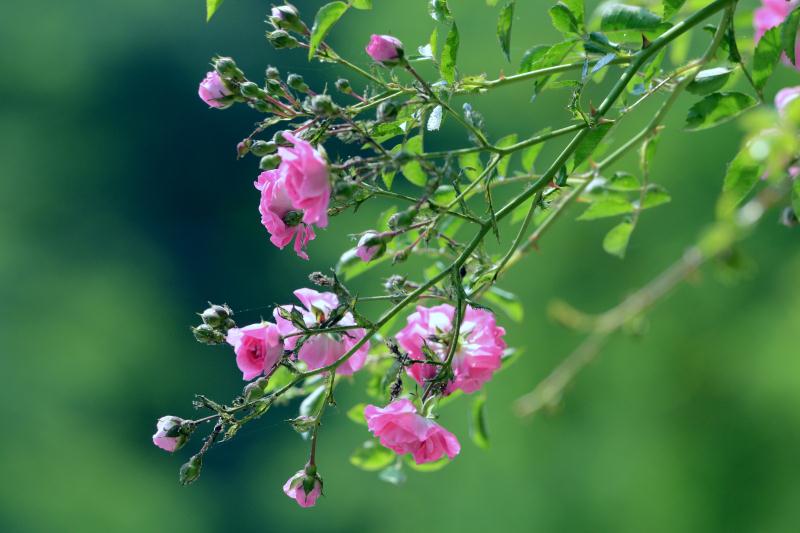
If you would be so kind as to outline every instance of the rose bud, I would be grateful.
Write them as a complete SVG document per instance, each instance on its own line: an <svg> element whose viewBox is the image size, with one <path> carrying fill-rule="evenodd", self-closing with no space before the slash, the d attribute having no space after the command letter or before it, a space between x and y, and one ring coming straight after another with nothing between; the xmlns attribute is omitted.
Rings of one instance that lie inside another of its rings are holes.
<svg viewBox="0 0 800 533"><path fill-rule="evenodd" d="M190 458L190 460L181 466L179 472L179 480L181 484L186 485L191 484L199 478L202 469L203 457L199 453Z"/></svg>
<svg viewBox="0 0 800 533"><path fill-rule="evenodd" d="M299 13L295 6L288 4L280 6L272 7L270 21L276 27L285 30L303 32L305 28L299 16Z"/></svg>
<svg viewBox="0 0 800 533"><path fill-rule="evenodd" d="M392 36L386 35L379 35L373 34L366 48L367 54L374 60L386 66L393 66L398 64L403 60L404 54L403 44L400 40Z"/></svg>
<svg viewBox="0 0 800 533"><path fill-rule="evenodd" d="M365 262L368 262L381 256L386 251L386 244L384 235L374 231L367 231L360 239L355 254Z"/></svg>
<svg viewBox="0 0 800 533"><path fill-rule="evenodd" d="M222 327L225 322L233 313L231 309L226 305L220 305L210 304L210 307L203 311L200 315L204 323L214 328Z"/></svg>
<svg viewBox="0 0 800 533"><path fill-rule="evenodd" d="M293 73L288 75L287 80L287 85L291 88L301 93L309 93L309 88L301 75Z"/></svg>
<svg viewBox="0 0 800 533"><path fill-rule="evenodd" d="M394 102L390 101L386 101L381 103L378 107L376 111L376 119L380 122L385 122L393 120L397 117L399 111L397 106Z"/></svg>
<svg viewBox="0 0 800 533"><path fill-rule="evenodd" d="M329 95L319 94L312 97L310 104L310 109L315 115L322 116L332 116L336 111L336 107Z"/></svg>
<svg viewBox="0 0 800 533"><path fill-rule="evenodd" d="M237 66L234 60L229 57L218 57L212 62L217 73L224 78L235 79L241 79L243 75L242 71Z"/></svg>
<svg viewBox="0 0 800 533"><path fill-rule="evenodd" d="M225 336L222 332L207 324L201 324L201 325L191 328L195 339L202 344L211 345L215 345L223 343L225 340Z"/></svg>
<svg viewBox="0 0 800 533"><path fill-rule="evenodd" d="M321 480L312 467L305 470L301 470L287 480L283 488L285 494L296 501L302 507L311 507L315 505L317 499L322 493L322 482ZM313 470L313 473L307 473L306 470Z"/></svg>
<svg viewBox="0 0 800 533"><path fill-rule="evenodd" d="M210 71L199 85L198 94L203 101L209 106L213 108L221 109L229 107L233 103L224 98L233 94L226 85L224 81L216 71Z"/></svg>
<svg viewBox="0 0 800 533"><path fill-rule="evenodd" d="M271 154L263 157L260 161L259 166L260 170L266 171L275 169L280 165L281 159L278 154Z"/></svg>
<svg viewBox="0 0 800 533"><path fill-rule="evenodd" d="M352 88L348 79L340 78L335 82L335 86L337 90L345 94L349 94L352 93Z"/></svg>
<svg viewBox="0 0 800 533"><path fill-rule="evenodd" d="M274 48L278 49L289 48L294 48L300 45L296 39L284 30L277 30L272 32L267 33L267 38Z"/></svg>
<svg viewBox="0 0 800 533"><path fill-rule="evenodd" d="M270 66L265 70L265 75L266 79L271 80L278 80L280 77L280 73L278 69L272 66Z"/></svg>
<svg viewBox="0 0 800 533"><path fill-rule="evenodd" d="M262 157L271 154L275 153L277 151L277 147L276 143L272 141L267 141L259 140L254 142L253 142L250 148L250 152L259 157Z"/></svg>
<svg viewBox="0 0 800 533"><path fill-rule="evenodd" d="M163 416L157 422L157 431L152 437L153 443L158 447L169 452L174 452L185 444L188 439L187 433L182 431L183 419L173 416Z"/></svg>

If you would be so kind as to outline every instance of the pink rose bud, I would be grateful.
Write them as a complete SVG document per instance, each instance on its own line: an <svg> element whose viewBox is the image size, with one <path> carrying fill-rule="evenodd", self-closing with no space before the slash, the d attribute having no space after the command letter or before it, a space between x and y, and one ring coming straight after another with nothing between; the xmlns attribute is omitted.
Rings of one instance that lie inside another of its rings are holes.
<svg viewBox="0 0 800 533"><path fill-rule="evenodd" d="M290 4L287 4L279 6L273 7L271 11L271 22L278 28L286 30L302 32L305 29L299 16L299 13L296 7Z"/></svg>
<svg viewBox="0 0 800 533"><path fill-rule="evenodd" d="M786 0L762 0L761 7L755 10L753 19L755 31L755 39L757 43L766 31L781 24L798 4L797 0L788 1ZM796 59L795 68L800 69L800 38L795 43L796 49ZM784 62L790 64L789 60L784 55Z"/></svg>
<svg viewBox="0 0 800 533"><path fill-rule="evenodd" d="M366 48L366 52L374 61L379 62L387 66L392 66L398 64L402 59L404 55L403 43L398 39L392 36L386 35L379 35L373 34Z"/></svg>
<svg viewBox="0 0 800 533"><path fill-rule="evenodd" d="M268 322L263 322L240 328L233 328L228 331L226 341L233 346L236 354L236 364L243 374L243 379L249 381L261 375L270 375L277 367L283 355L283 344L280 337L280 333L276 325Z"/></svg>
<svg viewBox="0 0 800 533"><path fill-rule="evenodd" d="M209 71L199 86L198 93L200 97L205 103L211 107L220 109L229 107L231 103L225 103L220 100L233 93L227 87L219 74L215 71Z"/></svg>
<svg viewBox="0 0 800 533"><path fill-rule="evenodd" d="M782 89L775 95L775 105L780 115L784 116L786 112L786 108L790 103L800 96L800 86L795 87L790 87Z"/></svg>
<svg viewBox="0 0 800 533"><path fill-rule="evenodd" d="M373 231L368 231L360 238L355 254L365 262L368 262L381 256L386 251L386 244L383 237L380 233Z"/></svg>
<svg viewBox="0 0 800 533"><path fill-rule="evenodd" d="M458 344L452 363L452 367L455 378L445 390L448 394L459 388L468 394L477 391L487 382L501 365L501 361L506 345L503 339L505 331L502 327L497 326L494 315L488 311L467 306L464 318L461 326ZM452 305L445 304L429 308L419 306L407 319L407 326L396 335L397 342L413 359L424 360L423 346L427 346L443 362L446 358L455 310ZM418 383L423 384L437 374L439 366L419 363L410 366L408 372Z"/></svg>
<svg viewBox="0 0 800 533"><path fill-rule="evenodd" d="M287 316L293 312L299 313L306 327L312 329L329 319L339 305L338 297L334 293L317 291L310 289L299 289L293 293L304 306L287 305L276 308L274 312L274 318L282 336L287 350L294 350L300 336L292 335L300 331L296 325L282 315ZM307 365L309 370L315 370L332 364L349 351L358 342L363 338L366 332L363 328L352 328L338 335L321 334L312 336L304 342L298 351L297 357ZM369 342L366 342L344 362L337 369L337 374L344 375L353 374L364 366L369 348ZM336 326L355 326L355 320L351 313L347 312L337 321Z"/></svg>
<svg viewBox="0 0 800 533"><path fill-rule="evenodd" d="M157 431L152 437L153 443L158 447L169 452L173 452L183 446L189 437L180 429L185 420L178 417L172 416L163 416L157 422Z"/></svg>
<svg viewBox="0 0 800 533"><path fill-rule="evenodd" d="M322 493L322 483L319 477L315 474L311 475L307 474L305 470L301 470L288 479L282 488L285 494L296 501L300 506L305 508L314 506L317 500Z"/></svg>
<svg viewBox="0 0 800 533"><path fill-rule="evenodd" d="M392 450L399 454L411 453L416 463L421 464L437 461L446 455L452 460L460 451L460 444L455 436L430 419L420 416L412 402L407 399L397 399L384 408L379 408L373 405L367 405L364 412L369 430L378 438L382 446Z"/></svg>

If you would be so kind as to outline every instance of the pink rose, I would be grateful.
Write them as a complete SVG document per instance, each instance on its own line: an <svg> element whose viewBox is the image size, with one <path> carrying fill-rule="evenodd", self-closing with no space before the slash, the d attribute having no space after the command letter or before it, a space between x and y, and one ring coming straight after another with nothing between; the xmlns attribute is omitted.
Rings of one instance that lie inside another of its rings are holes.
<svg viewBox="0 0 800 533"><path fill-rule="evenodd" d="M320 480L317 476L313 476L313 485L310 491L306 492L305 480L308 476L304 470L300 470L294 475L288 479L283 488L285 494L296 501L300 506L305 508L314 506L322 491L322 484Z"/></svg>
<svg viewBox="0 0 800 533"><path fill-rule="evenodd" d="M460 453L460 445L456 437L433 421L419 415L412 402L407 399L397 399L384 408L379 408L373 405L367 405L364 412L369 430L377 437L383 446L399 454L411 453L416 463L421 464L437 461L446 455L451 459Z"/></svg>
<svg viewBox="0 0 800 533"><path fill-rule="evenodd" d="M284 339L286 350L294 350L300 335L293 335L299 331L292 322L280 316L280 308L289 313L293 309L299 311L307 328L315 328L330 317L332 311L338 307L339 301L335 294L327 292L321 293L311 289L298 289L294 293L304 306L287 305L275 309L274 316L279 330ZM314 335L303 343L298 352L298 358L307 364L309 370L315 370L332 364L346 353L367 334L363 328L355 328L340 332ZM348 375L360 370L366 361L370 342L365 342L362 346L337 368L337 374ZM356 323L351 313L347 311L335 326L352 326Z"/></svg>
<svg viewBox="0 0 800 533"><path fill-rule="evenodd" d="M767 30L782 23L798 4L798 0L787 1L785 0L762 0L762 5L754 13L755 39L757 43ZM796 43L796 62L795 67L800 69L800 38ZM791 64L786 57L785 60L786 64Z"/></svg>
<svg viewBox="0 0 800 533"><path fill-rule="evenodd" d="M157 431L152 437L153 443L158 447L169 452L173 452L180 448L187 441L187 436L180 431L181 425L184 421L181 418L173 416L163 416L157 422Z"/></svg>
<svg viewBox="0 0 800 533"><path fill-rule="evenodd" d="M795 87L788 87L780 90L775 97L775 105L780 115L784 115L786 106L796 98L800 97L800 86Z"/></svg>
<svg viewBox="0 0 800 533"><path fill-rule="evenodd" d="M467 306L460 330L457 348L453 358L452 367L455 377L446 390L447 395L458 388L469 394L479 390L500 366L503 353L506 347L503 337L506 331L501 327L497 326L494 315L488 311ZM455 310L450 304L445 304L429 308L419 306L407 319L407 326L398 333L397 338L399 345L410 354L413 359L426 359L422 349L425 343L441 361L446 359ZM408 368L408 373L421 385L435 376L439 367L435 365L417 363Z"/></svg>
<svg viewBox="0 0 800 533"><path fill-rule="evenodd" d="M233 346L236 354L236 361L238 368L242 371L244 380L251 380L263 374L270 375L277 367L283 354L283 343L281 342L279 329L276 325L268 322L263 322L240 328L233 328L228 331L226 341Z"/></svg>
<svg viewBox="0 0 800 533"><path fill-rule="evenodd" d="M383 254L386 248L386 245L382 238L381 234L374 231L367 231L361 238L356 249L356 255L365 262L368 262Z"/></svg>
<svg viewBox="0 0 800 533"><path fill-rule="evenodd" d="M204 80L199 84L198 93L200 97L210 107L222 109L230 105L219 101L221 99L232 94L216 71L209 71Z"/></svg>
<svg viewBox="0 0 800 533"><path fill-rule="evenodd" d="M382 63L388 66L396 64L401 60L404 54L403 45L401 41L393 36L385 35L379 35L373 34L366 48L366 52L374 61Z"/></svg>
<svg viewBox="0 0 800 533"><path fill-rule="evenodd" d="M279 170L285 178L286 191L294 208L303 211L303 223L308 224L314 224L320 227L327 227L327 211L331 193L327 164L323 156L307 142L297 138L286 131L283 135L286 140L292 143L294 147L279 147L278 154L281 158Z"/></svg>
<svg viewBox="0 0 800 533"><path fill-rule="evenodd" d="M309 242L316 237L312 226L304 224L299 220L299 212L294 207L288 195L285 184L285 176L281 176L280 168L261 173L258 180L254 185L261 193L259 208L262 224L270 234L270 241L281 250L294 239L294 249L298 256L307 260L308 256L304 250ZM292 220L293 215L298 220Z"/></svg>

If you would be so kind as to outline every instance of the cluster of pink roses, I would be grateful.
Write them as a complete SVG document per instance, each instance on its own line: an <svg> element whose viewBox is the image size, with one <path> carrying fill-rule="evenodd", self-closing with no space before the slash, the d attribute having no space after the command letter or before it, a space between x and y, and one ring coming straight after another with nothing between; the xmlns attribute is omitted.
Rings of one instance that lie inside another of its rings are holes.
<svg viewBox="0 0 800 533"><path fill-rule="evenodd" d="M755 10L753 19L755 31L755 38L758 42L768 30L783 23L792 11L800 4L800 0L762 0L762 5ZM775 100L776 107L780 113L783 113L785 108L792 100L800 95L800 86L781 89L776 95ZM795 45L795 62L793 66L788 57L784 57L784 62L800 70L800 38L798 38Z"/></svg>

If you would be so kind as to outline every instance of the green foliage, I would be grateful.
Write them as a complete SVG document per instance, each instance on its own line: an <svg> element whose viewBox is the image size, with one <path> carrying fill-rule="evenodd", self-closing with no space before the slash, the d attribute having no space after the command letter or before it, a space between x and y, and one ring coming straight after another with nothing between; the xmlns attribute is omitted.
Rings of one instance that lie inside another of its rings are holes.
<svg viewBox="0 0 800 533"><path fill-rule="evenodd" d="M610 254L620 258L624 258L631 235L634 229L633 223L629 221L623 221L608 232L604 238L603 243L603 249Z"/></svg>
<svg viewBox="0 0 800 533"><path fill-rule="evenodd" d="M469 430L470 436L475 445L484 450L488 449L490 444L489 439L487 425L486 404L487 394L483 393L476 396L472 404L470 412L470 421Z"/></svg>
<svg viewBox="0 0 800 533"><path fill-rule="evenodd" d="M662 22L660 17L643 7L614 3L605 5L602 9L600 15L601 19L600 26L602 31L648 31L657 29Z"/></svg>
<svg viewBox="0 0 800 533"><path fill-rule="evenodd" d="M781 40L779 27L774 27L765 32L756 47L754 55L753 64L752 75L756 88L763 89L772 74L781 54Z"/></svg>
<svg viewBox="0 0 800 533"><path fill-rule="evenodd" d="M666 20L670 18L680 10L686 2L686 0L663 0L663 18Z"/></svg>
<svg viewBox="0 0 800 533"><path fill-rule="evenodd" d="M363 10L371 10L373 7L373 0L350 0L349 4L356 9Z"/></svg>
<svg viewBox="0 0 800 533"><path fill-rule="evenodd" d="M223 2L225 0L206 0L206 20L209 21L211 19Z"/></svg>
<svg viewBox="0 0 800 533"><path fill-rule="evenodd" d="M781 35L781 49L785 52L792 63L796 63L796 47L795 45L798 33L798 29L800 25L800 7L795 7L782 24Z"/></svg>
<svg viewBox="0 0 800 533"><path fill-rule="evenodd" d="M598 196L591 199L591 205L579 216L577 220L592 220L622 215L644 210L662 205L671 201L671 197L663 187L651 183L646 188L643 194L636 192L633 198L628 194L610 190L602 193Z"/></svg>
<svg viewBox="0 0 800 533"><path fill-rule="evenodd" d="M609 122L604 122L593 127L584 138L576 149L573 161L573 168L577 168L592 155L610 130L613 124Z"/></svg>
<svg viewBox="0 0 800 533"><path fill-rule="evenodd" d="M496 286L493 286L482 296L493 308L497 308L503 312L512 320L516 322L522 322L524 315L524 306L518 297L514 294L504 290Z"/></svg>
<svg viewBox="0 0 800 533"><path fill-rule="evenodd" d="M351 464L360 469L367 471L378 471L387 467L395 461L395 453L383 447L376 440L369 440L362 443L351 455L349 459Z"/></svg>
<svg viewBox="0 0 800 533"><path fill-rule="evenodd" d="M746 145L738 152L736 156L729 165L723 183L723 190L724 200L729 208L734 207L742 202L752 190L758 182L765 169L763 162L756 160L752 155L750 145Z"/></svg>
<svg viewBox="0 0 800 533"><path fill-rule="evenodd" d="M447 0L428 0L428 8L430 16L437 22L448 22L452 20L452 15L448 5Z"/></svg>
<svg viewBox="0 0 800 533"><path fill-rule="evenodd" d="M718 91L724 87L730 78L731 73L734 69L727 67L717 67L700 71L692 82L688 85L686 90L692 94L701 95L706 95Z"/></svg>
<svg viewBox="0 0 800 533"><path fill-rule="evenodd" d="M348 4L341 1L334 1L323 6L319 9L315 17L309 41L309 51L308 55L309 59L313 58L317 49L333 26L348 9Z"/></svg>
<svg viewBox="0 0 800 533"><path fill-rule="evenodd" d="M457 25L453 22L446 37L440 61L440 73L443 79L451 84L455 82L456 63L460 41Z"/></svg>
<svg viewBox="0 0 800 533"><path fill-rule="evenodd" d="M563 2L559 2L550 9L549 12L553 26L559 31L565 34L575 34L579 33L578 21L574 13L563 3Z"/></svg>
<svg viewBox="0 0 800 533"><path fill-rule="evenodd" d="M686 122L686 129L693 131L701 130L713 127L728 121L734 118L745 111L757 105L757 101L751 96L736 92L728 93L712 93L693 105L688 112Z"/></svg>
<svg viewBox="0 0 800 533"><path fill-rule="evenodd" d="M511 34L513 19L515 0L511 0L501 9L497 24L497 34L501 48L508 61L510 61L510 52Z"/></svg>

